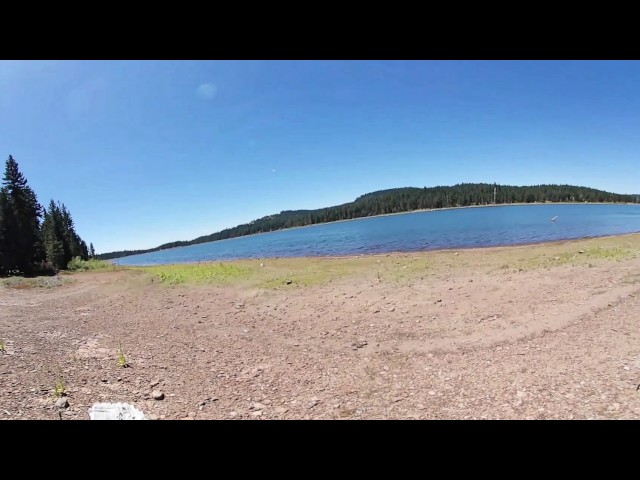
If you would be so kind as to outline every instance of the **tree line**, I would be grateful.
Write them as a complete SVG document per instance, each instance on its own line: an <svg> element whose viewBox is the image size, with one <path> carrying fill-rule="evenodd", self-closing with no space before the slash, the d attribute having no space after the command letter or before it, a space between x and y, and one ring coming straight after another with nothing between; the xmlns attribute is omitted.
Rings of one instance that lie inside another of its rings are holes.
<svg viewBox="0 0 640 480"><path fill-rule="evenodd" d="M0 275L50 273L66 268L70 260L76 257L86 260L95 253L92 245L88 248L84 240L77 234L71 214L64 204L51 200L47 209L41 206L34 191L28 183L11 154L6 162L2 186L0 190Z"/></svg>
<svg viewBox="0 0 640 480"><path fill-rule="evenodd" d="M426 209L434 209L499 204L505 204L557 202L611 202L640 203L640 197L636 195L621 195L585 187L561 185L514 186L482 183L467 183L450 186L444 186L417 188L399 188L379 191L362 195L352 202L336 206L314 210L283 211L278 214L266 216L257 220L189 241L176 241L145 250L128 250L112 252L98 255L101 259L109 259L226 239L289 228L377 215L397 213Z"/></svg>

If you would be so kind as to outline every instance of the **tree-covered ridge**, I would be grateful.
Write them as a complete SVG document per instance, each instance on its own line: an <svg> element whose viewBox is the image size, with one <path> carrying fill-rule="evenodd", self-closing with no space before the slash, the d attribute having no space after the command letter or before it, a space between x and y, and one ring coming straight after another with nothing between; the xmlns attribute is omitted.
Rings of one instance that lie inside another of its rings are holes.
<svg viewBox="0 0 640 480"><path fill-rule="evenodd" d="M89 254L86 244L77 234L71 215L67 208L62 204L51 201L48 209L44 209L39 203L35 193L20 170L17 162L10 155L6 163L2 186L0 190L0 275L15 273L31 274L37 272L54 271L65 268L72 258L79 257L86 260Z"/></svg>
<svg viewBox="0 0 640 480"><path fill-rule="evenodd" d="M479 205L554 202L640 202L639 198L629 195L621 195L585 187L561 185L514 186L491 184L468 184L426 188L399 188L379 191L362 195L352 202L341 205L314 210L283 211L278 214L266 216L257 220L189 241L180 241L168 243L148 250L128 250L101 254L98 258L109 259L226 239L289 228L371 216L420 210Z"/></svg>

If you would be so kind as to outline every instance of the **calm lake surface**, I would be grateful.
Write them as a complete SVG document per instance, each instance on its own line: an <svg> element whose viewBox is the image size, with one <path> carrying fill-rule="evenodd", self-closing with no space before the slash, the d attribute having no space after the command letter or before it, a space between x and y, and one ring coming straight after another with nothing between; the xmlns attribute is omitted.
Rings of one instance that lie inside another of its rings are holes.
<svg viewBox="0 0 640 480"><path fill-rule="evenodd" d="M361 219L273 232L126 257L113 261L122 265L149 265L252 258L353 255L370 253L422 251L426 250L511 245L640 232L640 205L580 205L542 205L504 206L430 211ZM557 216L556 222L550 220Z"/></svg>

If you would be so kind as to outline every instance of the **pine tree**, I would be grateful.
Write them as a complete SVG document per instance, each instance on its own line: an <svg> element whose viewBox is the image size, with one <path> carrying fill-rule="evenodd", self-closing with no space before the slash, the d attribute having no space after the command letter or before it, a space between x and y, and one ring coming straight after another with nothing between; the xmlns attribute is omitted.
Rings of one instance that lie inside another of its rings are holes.
<svg viewBox="0 0 640 480"><path fill-rule="evenodd" d="M64 246L62 240L62 232L59 212L57 206L52 199L48 208L45 212L41 235L44 246L46 261L55 269L60 269L64 267L65 263L65 257Z"/></svg>
<svg viewBox="0 0 640 480"><path fill-rule="evenodd" d="M19 169L17 162L10 155L6 163L3 181L1 206L2 214L1 236L2 240L2 263L5 273L16 270L26 273L31 273L33 269L33 263L40 259L42 251L40 243L40 227L41 209L34 191L29 187L26 179Z"/></svg>
<svg viewBox="0 0 640 480"><path fill-rule="evenodd" d="M95 251L94 247L92 243L90 243L89 250L89 256L90 258L94 258L95 256Z"/></svg>
<svg viewBox="0 0 640 480"><path fill-rule="evenodd" d="M8 207L8 204L4 190L0 189L0 275L5 275L8 271L8 255L5 255L6 248L5 239L5 224L4 220L6 211Z"/></svg>
<svg viewBox="0 0 640 480"><path fill-rule="evenodd" d="M48 208L45 212L45 218L43 224L41 237L43 242L46 261L50 263L55 269L65 269L69 262L75 257L79 257L84 260L88 259L89 253L86 243L82 240L76 232L72 218L70 213L64 204L57 203L53 200L51 200Z"/></svg>

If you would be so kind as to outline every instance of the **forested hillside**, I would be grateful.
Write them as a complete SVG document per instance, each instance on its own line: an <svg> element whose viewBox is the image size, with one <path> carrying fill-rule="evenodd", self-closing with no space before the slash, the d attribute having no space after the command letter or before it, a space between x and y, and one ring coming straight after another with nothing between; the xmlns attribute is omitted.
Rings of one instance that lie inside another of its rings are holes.
<svg viewBox="0 0 640 480"><path fill-rule="evenodd" d="M454 186L443 186L427 188L401 188L378 191L360 196L355 201L341 205L314 210L304 210L286 211L261 218L257 220L189 241L180 241L168 243L152 249L144 250L127 250L97 255L102 259L112 259L137 254L190 245L295 227L384 214L397 213L425 209L433 209L479 205L548 202L639 202L638 197L616 194L590 188L566 185L511 186L492 184L459 184Z"/></svg>

